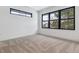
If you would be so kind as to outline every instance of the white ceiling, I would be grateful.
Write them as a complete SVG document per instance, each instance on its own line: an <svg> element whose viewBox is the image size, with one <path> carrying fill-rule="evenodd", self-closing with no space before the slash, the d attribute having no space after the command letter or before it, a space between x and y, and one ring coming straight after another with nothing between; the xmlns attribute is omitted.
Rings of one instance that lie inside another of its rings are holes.
<svg viewBox="0 0 79 59"><path fill-rule="evenodd" d="M44 8L49 7L47 6L29 6L32 8L38 11Z"/></svg>

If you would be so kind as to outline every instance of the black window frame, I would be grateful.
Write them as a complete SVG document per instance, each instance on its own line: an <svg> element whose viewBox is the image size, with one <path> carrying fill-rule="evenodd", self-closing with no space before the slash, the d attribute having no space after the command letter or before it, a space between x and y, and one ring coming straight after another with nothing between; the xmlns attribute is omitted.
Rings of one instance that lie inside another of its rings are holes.
<svg viewBox="0 0 79 59"><path fill-rule="evenodd" d="M74 12L73 17L74 18L64 18L62 19L61 16L60 14L60 18L60 23L61 21L62 20L66 20L69 19L67 20L73 19L74 23L73 21L73 25L74 29L69 29L61 28L61 27L60 25L60 29L71 30L75 30L75 6L74 6L72 7L71 7L63 9L60 10L60 13L61 14L62 11L65 10L73 8L73 14Z"/></svg>
<svg viewBox="0 0 79 59"><path fill-rule="evenodd" d="M51 12L47 12L49 13L42 14L42 28L46 28L44 27L43 26L43 15L48 14L49 16L48 25L48 29L56 29L69 30L75 30L75 6L71 6L73 7L70 7L58 10ZM73 8L73 14L74 12L73 17L74 18L67 18L69 19L73 19L73 26L74 28L73 29L69 29L61 28L61 19L62 21L61 16L61 11L69 9L70 9ZM50 20L51 22L50 18L50 14L55 12L58 12L59 14L58 24L58 28L50 28Z"/></svg>
<svg viewBox="0 0 79 59"><path fill-rule="evenodd" d="M57 19L52 20L49 18L49 23L50 23L50 21L54 21L58 20L58 25L59 23L59 18ZM52 13L54 13L58 12L58 14L60 13L57 11L53 11L55 12L51 12L50 11L49 16L50 17ZM50 25L50 24L49 24L49 28L52 29L59 29L59 25L58 28L51 28ZM60 15L58 15L58 16L59 16Z"/></svg>
<svg viewBox="0 0 79 59"><path fill-rule="evenodd" d="M12 8L10 8L10 13L10 14L15 15L23 16L24 15L16 14L11 13L13 11L14 11L26 14L30 15L32 19L32 13L20 10ZM24 16L27 17L29 16Z"/></svg>
<svg viewBox="0 0 79 59"><path fill-rule="evenodd" d="M49 13L44 13L46 14L42 14L42 28L50 28L49 25ZM48 22L48 27L43 27L43 22ZM43 16L46 15L48 15L48 20L43 20Z"/></svg>

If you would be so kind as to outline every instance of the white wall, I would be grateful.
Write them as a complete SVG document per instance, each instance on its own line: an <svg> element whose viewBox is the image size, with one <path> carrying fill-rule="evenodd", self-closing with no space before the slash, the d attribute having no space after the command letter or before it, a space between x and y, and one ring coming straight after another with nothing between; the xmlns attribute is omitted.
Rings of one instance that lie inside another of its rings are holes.
<svg viewBox="0 0 79 59"><path fill-rule="evenodd" d="M47 35L54 36L67 39L70 40L79 41L79 7L77 6L76 5L75 12L75 19L76 17L75 22L75 30L68 30L54 29L47 29L41 28L41 14L43 14L49 12L54 11L65 8L70 7L68 6L54 6L52 7L53 6L46 8L38 12L39 17L38 18L38 33L44 34Z"/></svg>
<svg viewBox="0 0 79 59"><path fill-rule="evenodd" d="M0 9L0 41L14 38L24 36L35 34L37 31L37 12L33 10L33 9L26 6L27 7L21 6L22 7L18 6L16 7L10 6L1 6ZM19 9L25 11L30 12L34 15L33 16L32 18L21 16L15 15L11 15L10 12L10 8L12 8Z"/></svg>

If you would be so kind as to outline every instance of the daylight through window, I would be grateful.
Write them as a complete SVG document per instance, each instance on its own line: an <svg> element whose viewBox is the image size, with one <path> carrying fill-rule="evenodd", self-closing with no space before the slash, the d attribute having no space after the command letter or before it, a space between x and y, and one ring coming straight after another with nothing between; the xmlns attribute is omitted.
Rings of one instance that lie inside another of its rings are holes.
<svg viewBox="0 0 79 59"><path fill-rule="evenodd" d="M71 30L75 30L75 7L69 7L71 8L67 8L56 11L47 13L46 14L42 14L42 28L47 28L58 29L62 29Z"/></svg>

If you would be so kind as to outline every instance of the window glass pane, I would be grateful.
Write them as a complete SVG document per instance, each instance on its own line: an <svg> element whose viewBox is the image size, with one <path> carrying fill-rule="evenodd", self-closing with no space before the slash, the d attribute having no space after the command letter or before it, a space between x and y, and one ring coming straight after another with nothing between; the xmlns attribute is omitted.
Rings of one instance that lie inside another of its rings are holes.
<svg viewBox="0 0 79 59"><path fill-rule="evenodd" d="M74 29L74 20L72 19L68 20L61 20L61 28L64 29Z"/></svg>
<svg viewBox="0 0 79 59"><path fill-rule="evenodd" d="M55 13L51 13L50 16L50 20L54 20L59 18L59 16L58 12L53 12Z"/></svg>
<svg viewBox="0 0 79 59"><path fill-rule="evenodd" d="M55 21L50 21L50 28L58 28L58 20L53 20Z"/></svg>
<svg viewBox="0 0 79 59"><path fill-rule="evenodd" d="M68 13L69 18L74 18L74 8L70 8L69 11L69 15Z"/></svg>
<svg viewBox="0 0 79 59"><path fill-rule="evenodd" d="M73 18L74 18L74 9L72 8L64 10L61 11L61 19Z"/></svg>
<svg viewBox="0 0 79 59"><path fill-rule="evenodd" d="M24 16L26 15L24 13L14 12L16 11L11 11L11 14L19 15Z"/></svg>
<svg viewBox="0 0 79 59"><path fill-rule="evenodd" d="M61 10L61 18L63 19L68 18L67 15L67 10L63 10L62 12Z"/></svg>
<svg viewBox="0 0 79 59"><path fill-rule="evenodd" d="M10 9L10 13L16 15L24 16L31 17L32 15L32 13L27 12L15 9L11 8Z"/></svg>
<svg viewBox="0 0 79 59"><path fill-rule="evenodd" d="M48 14L44 15L43 16L43 21L46 20L48 20Z"/></svg>
<svg viewBox="0 0 79 59"><path fill-rule="evenodd" d="M43 22L43 27L48 27L48 22Z"/></svg>

